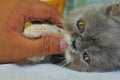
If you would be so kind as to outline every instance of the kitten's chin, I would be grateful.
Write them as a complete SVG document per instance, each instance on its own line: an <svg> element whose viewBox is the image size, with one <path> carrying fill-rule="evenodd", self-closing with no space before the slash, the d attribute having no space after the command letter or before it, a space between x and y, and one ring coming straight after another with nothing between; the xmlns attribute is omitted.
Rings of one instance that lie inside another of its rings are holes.
<svg viewBox="0 0 120 80"><path fill-rule="evenodd" d="M67 64L71 63L72 59L72 56L70 54L69 47L66 51L65 56L66 64Z"/></svg>

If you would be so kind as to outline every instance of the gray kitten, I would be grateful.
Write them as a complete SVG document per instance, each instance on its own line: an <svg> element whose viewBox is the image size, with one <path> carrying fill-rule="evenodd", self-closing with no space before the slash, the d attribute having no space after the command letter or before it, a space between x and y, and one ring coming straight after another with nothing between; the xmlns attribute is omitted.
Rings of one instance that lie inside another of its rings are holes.
<svg viewBox="0 0 120 80"><path fill-rule="evenodd" d="M65 55L66 55L66 64L68 64L68 67L72 69L80 71L94 72L98 71L97 72L109 71L116 70L120 69L120 5L119 3L117 4L102 6L91 6L83 8L78 9L71 12L69 16L64 20L64 23L66 27L66 29L69 33L70 34L72 39L72 43L69 47Z"/></svg>

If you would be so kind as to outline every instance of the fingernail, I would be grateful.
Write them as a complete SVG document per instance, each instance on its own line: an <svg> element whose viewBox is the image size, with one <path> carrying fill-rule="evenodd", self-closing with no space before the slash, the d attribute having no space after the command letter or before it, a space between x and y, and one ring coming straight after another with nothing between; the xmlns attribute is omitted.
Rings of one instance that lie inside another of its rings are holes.
<svg viewBox="0 0 120 80"><path fill-rule="evenodd" d="M68 47L68 45L64 38L60 39L60 47L62 52L65 52Z"/></svg>

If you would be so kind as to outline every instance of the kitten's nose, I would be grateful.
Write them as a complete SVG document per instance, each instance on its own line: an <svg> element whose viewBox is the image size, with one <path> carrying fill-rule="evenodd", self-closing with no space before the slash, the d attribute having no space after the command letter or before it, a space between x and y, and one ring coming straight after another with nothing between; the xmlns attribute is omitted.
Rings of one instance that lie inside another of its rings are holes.
<svg viewBox="0 0 120 80"><path fill-rule="evenodd" d="M77 49L76 46L76 40L74 38L72 41L72 45L73 49L77 50L75 49Z"/></svg>

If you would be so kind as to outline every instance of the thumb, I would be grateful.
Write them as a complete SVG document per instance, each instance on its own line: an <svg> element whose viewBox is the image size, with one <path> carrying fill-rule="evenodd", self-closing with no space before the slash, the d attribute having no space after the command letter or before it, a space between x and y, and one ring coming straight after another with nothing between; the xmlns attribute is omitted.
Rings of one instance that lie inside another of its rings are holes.
<svg viewBox="0 0 120 80"><path fill-rule="evenodd" d="M14 41L14 44L17 45L17 49L16 48L17 52L21 53L19 54L23 53L24 54L29 53L30 56L40 56L52 54L62 53L66 50L62 48L63 45L61 47L61 39L63 44L63 38L61 35L52 35L37 39L29 39L22 36L18 34L13 34L15 38L11 38L14 39L11 41ZM17 50L18 48L20 50Z"/></svg>

